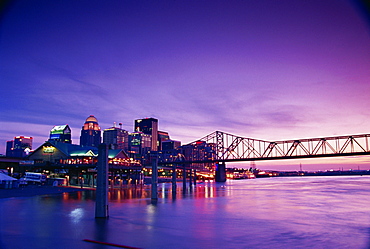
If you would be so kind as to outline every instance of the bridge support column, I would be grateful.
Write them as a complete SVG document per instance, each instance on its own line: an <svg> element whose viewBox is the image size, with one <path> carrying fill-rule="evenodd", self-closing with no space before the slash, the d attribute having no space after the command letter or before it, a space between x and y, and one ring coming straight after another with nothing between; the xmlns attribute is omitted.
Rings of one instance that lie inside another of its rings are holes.
<svg viewBox="0 0 370 249"><path fill-rule="evenodd" d="M95 214L95 218L108 218L109 214L108 213L108 161L108 149L107 145L103 143L99 145L98 150L97 178L96 199Z"/></svg>
<svg viewBox="0 0 370 249"><path fill-rule="evenodd" d="M177 183L176 182L177 174L176 167L177 169L176 165L173 165L172 172L172 195L174 199L176 196Z"/></svg>
<svg viewBox="0 0 370 249"><path fill-rule="evenodd" d="M193 180L192 176L193 178L193 171L190 167L189 172L189 190L192 191L192 186L193 188L192 184L193 182L192 178Z"/></svg>
<svg viewBox="0 0 370 249"><path fill-rule="evenodd" d="M186 190L186 172L187 174L186 169L186 164L183 164L183 191L185 194Z"/></svg>
<svg viewBox="0 0 370 249"><path fill-rule="evenodd" d="M158 199L158 193L157 189L158 181L158 169L157 154L154 154L153 152L152 156L151 161L152 159L152 178L151 195L151 199L155 201Z"/></svg>
<svg viewBox="0 0 370 249"><path fill-rule="evenodd" d="M218 182L225 182L226 180L226 167L225 162L220 162L216 164L216 170L215 181Z"/></svg>
<svg viewBox="0 0 370 249"><path fill-rule="evenodd" d="M196 173L196 169L193 169L194 175L194 179L193 177L194 183L194 187L196 184L197 177Z"/></svg>

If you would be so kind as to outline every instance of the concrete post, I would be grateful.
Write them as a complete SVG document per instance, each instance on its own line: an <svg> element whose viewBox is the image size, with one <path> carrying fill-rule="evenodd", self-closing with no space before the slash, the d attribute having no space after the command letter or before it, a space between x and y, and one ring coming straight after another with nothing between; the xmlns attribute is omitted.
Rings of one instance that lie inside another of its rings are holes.
<svg viewBox="0 0 370 249"><path fill-rule="evenodd" d="M194 187L196 184L197 177L196 173L196 169L193 169L194 175L194 180L193 178L194 182Z"/></svg>
<svg viewBox="0 0 370 249"><path fill-rule="evenodd" d="M176 179L177 181L176 177L177 179L176 165L173 165L172 172L172 196L175 197L176 195L177 184Z"/></svg>
<svg viewBox="0 0 370 249"><path fill-rule="evenodd" d="M183 192L186 192L186 164L183 164Z"/></svg>
<svg viewBox="0 0 370 249"><path fill-rule="evenodd" d="M190 167L189 174L189 190L192 191L192 187L193 179L192 181L193 177L192 179L193 174L192 176L193 172L193 171Z"/></svg>
<svg viewBox="0 0 370 249"><path fill-rule="evenodd" d="M158 169L157 154L154 152L150 152L154 154L151 154L152 166L152 182L151 195L151 199L153 200L157 200L158 198L157 183L158 185Z"/></svg>
<svg viewBox="0 0 370 249"><path fill-rule="evenodd" d="M98 150L97 178L96 198L95 217L96 218L108 218L109 214L108 213L108 149L107 145L103 143L99 145Z"/></svg>
<svg viewBox="0 0 370 249"><path fill-rule="evenodd" d="M225 182L226 180L226 169L225 162L220 162L216 164L216 172L215 181L218 182Z"/></svg>

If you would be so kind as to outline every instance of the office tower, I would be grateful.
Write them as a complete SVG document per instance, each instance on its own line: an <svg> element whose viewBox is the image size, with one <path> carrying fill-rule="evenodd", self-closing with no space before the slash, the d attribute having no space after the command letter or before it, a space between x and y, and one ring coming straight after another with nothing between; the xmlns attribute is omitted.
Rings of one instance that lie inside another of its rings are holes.
<svg viewBox="0 0 370 249"><path fill-rule="evenodd" d="M50 134L49 141L55 141L65 143L72 143L71 136L71 130L69 126L67 125L58 125L60 126L55 126L51 129Z"/></svg>
<svg viewBox="0 0 370 249"><path fill-rule="evenodd" d="M158 150L162 150L163 149L163 145L162 145L164 141L170 140L170 138L168 132L160 131L158 131Z"/></svg>
<svg viewBox="0 0 370 249"><path fill-rule="evenodd" d="M147 154L147 152L151 150L152 142L151 135L145 134L142 132L134 132L129 134L129 153L132 158L140 160Z"/></svg>
<svg viewBox="0 0 370 249"><path fill-rule="evenodd" d="M33 139L32 137L18 136L13 138L15 140L7 141L6 156L11 157L24 157L28 156L28 155L32 149L32 143Z"/></svg>
<svg viewBox="0 0 370 249"><path fill-rule="evenodd" d="M7 157L11 157L14 155L12 155L14 147L14 140L10 140L6 142L6 155Z"/></svg>
<svg viewBox="0 0 370 249"><path fill-rule="evenodd" d="M148 135L151 135L151 151L157 151L158 149L158 120L154 118L144 118L146 119L141 119L135 120L135 131L137 132L141 132Z"/></svg>
<svg viewBox="0 0 370 249"><path fill-rule="evenodd" d="M181 142L179 141L171 140L167 140L162 142L162 150L165 151L175 150L179 148L181 146Z"/></svg>
<svg viewBox="0 0 370 249"><path fill-rule="evenodd" d="M80 145L83 146L89 146L98 147L98 146L101 142L101 130L98 124L98 120L92 115L90 115L86 120L83 127L82 127L80 139Z"/></svg>
<svg viewBox="0 0 370 249"><path fill-rule="evenodd" d="M128 131L125 130L121 128L122 124L120 122L120 127L119 128L114 126L110 128L106 129L104 129L103 134L103 143L107 144L109 147L109 149L121 149L125 151L128 151Z"/></svg>

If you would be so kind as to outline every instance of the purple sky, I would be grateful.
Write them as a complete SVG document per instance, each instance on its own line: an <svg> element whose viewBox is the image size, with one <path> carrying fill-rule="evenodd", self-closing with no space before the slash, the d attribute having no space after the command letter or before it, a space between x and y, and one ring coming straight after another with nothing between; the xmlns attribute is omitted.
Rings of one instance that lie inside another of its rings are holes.
<svg viewBox="0 0 370 249"><path fill-rule="evenodd" d="M123 122L123 128L132 132L135 118L158 117L160 130L168 131L173 139L188 143L217 130L242 136L271 141L328 136L370 133L370 25L357 7L350 1L339 0L285 1L229 1L127 1L21 0L12 2L2 11L0 31L0 102L0 153L5 153L5 142L18 135L33 136L35 149L47 139L53 125L69 124L72 129L73 142L78 144L81 126L89 115L95 115L102 129L110 127L115 123ZM344 163L369 166L370 158L325 160L327 164ZM317 161L303 161L308 165ZM268 161L260 165L274 164Z"/></svg>

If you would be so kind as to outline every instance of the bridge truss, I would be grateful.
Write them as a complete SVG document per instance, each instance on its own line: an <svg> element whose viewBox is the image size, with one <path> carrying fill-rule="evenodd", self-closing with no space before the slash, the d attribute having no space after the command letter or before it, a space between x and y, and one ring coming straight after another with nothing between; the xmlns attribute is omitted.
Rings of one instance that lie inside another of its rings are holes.
<svg viewBox="0 0 370 249"><path fill-rule="evenodd" d="M355 135L328 137L279 141L267 141L242 137L219 131L216 131L186 146L193 146L193 149L189 155L187 155L185 160L192 163L203 162L213 162L220 161L224 162L239 161L273 160L282 159L292 159L322 157L347 156L370 155L370 134ZM212 151L211 156L205 157L203 152L205 147ZM198 145L203 143L203 147Z"/></svg>

